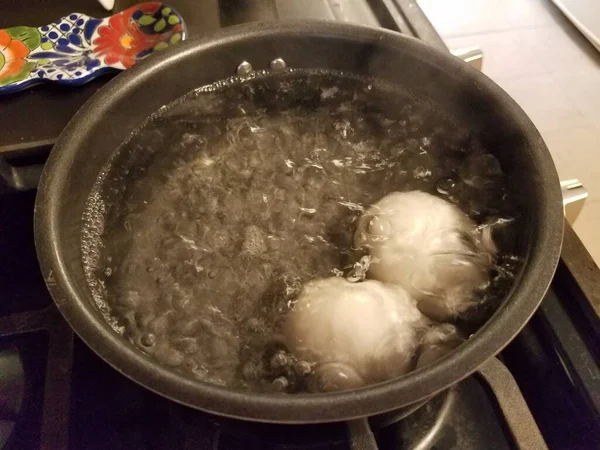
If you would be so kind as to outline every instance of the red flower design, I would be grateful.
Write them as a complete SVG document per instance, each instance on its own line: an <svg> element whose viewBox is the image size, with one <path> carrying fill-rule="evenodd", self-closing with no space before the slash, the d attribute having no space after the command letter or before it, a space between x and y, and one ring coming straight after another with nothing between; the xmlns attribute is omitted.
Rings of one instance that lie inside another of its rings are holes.
<svg viewBox="0 0 600 450"><path fill-rule="evenodd" d="M24 58L29 54L29 49L19 40L12 39L10 35L5 30L0 30L0 80L16 75L22 70L26 62Z"/></svg>
<svg viewBox="0 0 600 450"><path fill-rule="evenodd" d="M106 55L104 60L106 64L113 64L121 62L125 68L130 68L136 61L136 55L145 50L151 48L162 40L163 34L148 34L144 33L140 30L138 25L132 18L132 14L141 7L135 6L109 18L109 26L103 26L98 29L99 36L93 42L94 48L94 52L100 56ZM160 2L144 4L141 9L147 14L151 14L156 12L160 6Z"/></svg>

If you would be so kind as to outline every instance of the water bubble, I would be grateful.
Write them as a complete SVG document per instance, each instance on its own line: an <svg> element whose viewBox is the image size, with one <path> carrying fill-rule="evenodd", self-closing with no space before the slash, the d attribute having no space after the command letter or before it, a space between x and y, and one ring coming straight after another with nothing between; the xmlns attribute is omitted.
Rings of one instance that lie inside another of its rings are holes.
<svg viewBox="0 0 600 450"><path fill-rule="evenodd" d="M503 175L502 169L498 160L492 154L483 154L469 158L464 166L460 167L460 175L463 181L470 186L480 189L494 186Z"/></svg>
<svg viewBox="0 0 600 450"><path fill-rule="evenodd" d="M173 341L174 345L180 350L186 354L194 354L200 350L200 346L196 338L184 337Z"/></svg>
<svg viewBox="0 0 600 450"><path fill-rule="evenodd" d="M145 333L141 338L141 342L143 346L149 347L153 345L156 341L156 336L152 333Z"/></svg>
<svg viewBox="0 0 600 450"><path fill-rule="evenodd" d="M167 366L172 367L176 367L182 364L185 358L183 353L176 350L172 348L167 344L162 342L157 342L155 351L154 355L159 361Z"/></svg>
<svg viewBox="0 0 600 450"><path fill-rule="evenodd" d="M202 325L198 318L193 318L178 322L178 330L182 335L187 336L191 336L197 334Z"/></svg>
<svg viewBox="0 0 600 450"><path fill-rule="evenodd" d="M304 376L308 375L311 371L312 369L310 364L306 361L300 360L294 364L294 371L300 376Z"/></svg>
<svg viewBox="0 0 600 450"><path fill-rule="evenodd" d="M368 222L368 233L374 236L379 236L383 238L389 237L391 232L391 225L388 219L376 216Z"/></svg>
<svg viewBox="0 0 600 450"><path fill-rule="evenodd" d="M371 255L365 255L357 262L353 266L346 279L351 282L357 282L361 281L365 279L370 266L372 262Z"/></svg>
<svg viewBox="0 0 600 450"><path fill-rule="evenodd" d="M334 129L339 132L340 135L345 139L354 134L354 129L351 125L351 123L347 120L343 120L334 124Z"/></svg>
<svg viewBox="0 0 600 450"><path fill-rule="evenodd" d="M279 369L284 367L288 365L290 361L289 362L289 357L285 352L281 351L280 351L276 353L271 357L270 364L271 368L275 369Z"/></svg>
<svg viewBox="0 0 600 450"><path fill-rule="evenodd" d="M246 324L249 329L254 332L258 332L260 330L261 326L259 319L256 318L256 317L252 317L247 320Z"/></svg>
<svg viewBox="0 0 600 450"><path fill-rule="evenodd" d="M417 179L422 179L427 177L431 175L432 173L430 169L420 166L413 170L413 176Z"/></svg>
<svg viewBox="0 0 600 450"><path fill-rule="evenodd" d="M275 390L280 392L285 390L289 385L289 383L288 379L282 376L277 378L273 380L272 384Z"/></svg>
<svg viewBox="0 0 600 450"><path fill-rule="evenodd" d="M212 343L210 350L214 358L220 359L224 359L228 356L230 352L230 348L227 342L219 339L215 339Z"/></svg>
<svg viewBox="0 0 600 450"><path fill-rule="evenodd" d="M439 193L443 195L447 195L451 194L454 190L456 186L456 181L452 178L446 178L439 180L436 186L436 189Z"/></svg>
<svg viewBox="0 0 600 450"><path fill-rule="evenodd" d="M257 256L263 253L267 250L266 237L266 233L259 227L255 225L251 225L246 227L244 231L244 242L242 246L242 253L248 256Z"/></svg>
<svg viewBox="0 0 600 450"><path fill-rule="evenodd" d="M258 380L263 376L264 372L260 364L252 360L248 360L242 367L241 373L243 378L248 381L254 381Z"/></svg>

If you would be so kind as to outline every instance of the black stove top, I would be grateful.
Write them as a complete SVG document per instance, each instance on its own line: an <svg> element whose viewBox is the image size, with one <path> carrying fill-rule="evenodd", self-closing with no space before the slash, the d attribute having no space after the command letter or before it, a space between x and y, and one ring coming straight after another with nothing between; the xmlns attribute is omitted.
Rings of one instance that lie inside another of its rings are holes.
<svg viewBox="0 0 600 450"><path fill-rule="evenodd" d="M20 192L0 180L0 331L0 449L210 449L215 450L290 449L373 449L375 444L382 449L545 449L541 435L551 449L593 449L600 443L600 320L600 271L568 226L562 260L551 288L542 305L529 324L502 354L482 367L478 373L441 394L402 420L381 423L362 421L335 424L287 426L249 423L215 416L181 406L140 387L102 361L77 338L55 308L38 268L33 241L33 213L34 191ZM319 15L339 20L371 10L365 19L439 45L443 45L413 0L311 0L311 8L293 7L294 0L269 1L253 0L204 1L174 0L170 2L186 17L192 35L212 32L220 26L251 20L272 19L292 14ZM16 121L0 121L0 176L9 167L22 189L40 173L30 162L40 160L75 110L105 81L106 77L78 91L39 86L31 91L0 99L0 117L21 114ZM9 0L0 18L0 27L21 23L34 25L76 10L98 16L104 14L91 0L39 0L32 2L41 9L36 12L22 6L15 0ZM2 156L26 156L23 166L14 168L2 161ZM117 9L123 9L132 2L117 0ZM351 5L332 14L333 5Z"/></svg>

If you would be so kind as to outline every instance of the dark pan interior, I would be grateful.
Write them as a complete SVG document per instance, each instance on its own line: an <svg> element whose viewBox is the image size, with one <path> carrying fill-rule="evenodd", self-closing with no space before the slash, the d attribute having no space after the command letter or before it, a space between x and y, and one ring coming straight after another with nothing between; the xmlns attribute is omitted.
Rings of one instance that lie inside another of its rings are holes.
<svg viewBox="0 0 600 450"><path fill-rule="evenodd" d="M552 277L559 255L562 236L562 203L557 175L550 156L539 134L525 114L504 92L485 77L453 57L439 52L418 41L393 34L355 26L309 22L264 25L256 24L229 30L211 41L189 42L147 60L113 80L87 103L71 122L55 146L40 185L36 209L36 243L44 277L55 279L49 287L57 304L69 322L88 345L120 371L149 388L182 403L221 414L256 420L287 422L322 422L376 414L416 402L463 378L504 347L524 325L539 303ZM265 69L276 57L282 57L291 68L327 68L376 77L411 89L432 99L452 116L469 123L485 148L494 154L509 177L512 197L523 214L516 252L528 259L511 295L488 323L454 354L400 379L352 392L310 396L286 397L234 392L187 379L159 366L136 350L112 331L96 308L86 283L81 260L81 219L87 197L101 169L113 152L144 119L159 108L193 89L230 76L242 61L249 61L255 69Z"/></svg>

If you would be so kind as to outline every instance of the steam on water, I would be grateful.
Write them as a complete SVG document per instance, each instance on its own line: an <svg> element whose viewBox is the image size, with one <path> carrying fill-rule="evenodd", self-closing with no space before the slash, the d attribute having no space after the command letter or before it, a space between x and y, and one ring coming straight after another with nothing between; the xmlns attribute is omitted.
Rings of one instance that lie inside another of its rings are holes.
<svg viewBox="0 0 600 450"><path fill-rule="evenodd" d="M446 117L427 100L380 83L338 73L296 71L278 75L260 74L243 80L232 79L194 91L153 116L124 143L98 179L84 216L83 250L86 273L97 304L111 325L141 350L182 374L221 385L258 391L272 390L301 391L305 389L303 378L311 367L287 353L279 336L282 321L303 286L309 280L348 273L357 260L352 248L355 222L363 210L391 191L421 190L439 195L457 204L478 223L502 222L508 231L515 216L498 162L461 126ZM494 308L507 291L518 264L508 239L503 239L504 250L487 294L487 311Z"/></svg>

